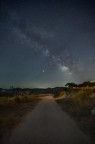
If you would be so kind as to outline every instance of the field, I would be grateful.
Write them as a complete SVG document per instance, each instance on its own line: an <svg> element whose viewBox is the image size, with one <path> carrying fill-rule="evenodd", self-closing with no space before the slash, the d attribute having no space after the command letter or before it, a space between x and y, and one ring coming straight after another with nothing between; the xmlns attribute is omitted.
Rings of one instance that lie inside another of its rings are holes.
<svg viewBox="0 0 95 144"><path fill-rule="evenodd" d="M91 136L94 141L95 141L95 115L93 115L91 109L92 111L95 107L95 90L87 89L89 90L85 89L86 90L82 89L69 89L67 91L66 90L67 98L59 100L57 100L57 102L61 107L61 108L69 114L76 122L80 129L86 133L86 134Z"/></svg>
<svg viewBox="0 0 95 144"><path fill-rule="evenodd" d="M22 120L25 115L29 112L33 110L31 109L34 109L37 103L39 102L41 94L40 96L35 94L33 95L22 95L24 96L18 95L12 96L8 95L0 96L0 142L1 144L5 136L7 138L9 134L10 134L12 129L16 127Z"/></svg>

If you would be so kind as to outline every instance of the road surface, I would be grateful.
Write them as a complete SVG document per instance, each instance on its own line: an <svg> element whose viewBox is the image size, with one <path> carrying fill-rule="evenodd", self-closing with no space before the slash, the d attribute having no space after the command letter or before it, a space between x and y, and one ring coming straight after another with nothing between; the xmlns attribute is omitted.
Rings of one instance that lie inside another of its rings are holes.
<svg viewBox="0 0 95 144"><path fill-rule="evenodd" d="M61 109L55 101L50 97L46 97L48 98L43 99L34 110L34 111L29 113L22 123L13 131L9 140L8 142L7 140L7 144L91 144L90 139L78 129L73 120L64 112Z"/></svg>

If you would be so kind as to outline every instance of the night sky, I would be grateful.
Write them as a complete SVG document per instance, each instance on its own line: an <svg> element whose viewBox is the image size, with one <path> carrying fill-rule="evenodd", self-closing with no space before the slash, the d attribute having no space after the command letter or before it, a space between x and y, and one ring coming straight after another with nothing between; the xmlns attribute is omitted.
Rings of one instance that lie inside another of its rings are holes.
<svg viewBox="0 0 95 144"><path fill-rule="evenodd" d="M81 1L75 0L57 0L59 1L53 0L20 0L0 0L0 87L8 87L12 86L17 87L29 87L33 88L36 87L43 88L47 87L64 86L67 82L71 82L80 83L84 81L93 80L95 79L95 2L91 0L79 0Z"/></svg>

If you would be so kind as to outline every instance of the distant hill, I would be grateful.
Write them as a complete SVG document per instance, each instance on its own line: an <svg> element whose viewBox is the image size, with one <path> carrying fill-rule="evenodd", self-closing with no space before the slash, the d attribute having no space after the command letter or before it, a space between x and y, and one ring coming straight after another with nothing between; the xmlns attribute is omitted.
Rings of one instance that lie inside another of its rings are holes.
<svg viewBox="0 0 95 144"><path fill-rule="evenodd" d="M47 88L45 89L41 88L43 89L39 88L32 89L32 93L39 93L50 94L54 94L58 91L64 88L62 87L57 87L53 88Z"/></svg>
<svg viewBox="0 0 95 144"><path fill-rule="evenodd" d="M28 93L35 94L54 94L59 91L63 89L65 87L57 87L53 88L32 88L34 89L30 88L22 88L24 89L20 88L14 88L6 89L0 88L0 95L1 95L4 94L2 95L6 94L4 95L9 94L25 94L23 93L30 94Z"/></svg>

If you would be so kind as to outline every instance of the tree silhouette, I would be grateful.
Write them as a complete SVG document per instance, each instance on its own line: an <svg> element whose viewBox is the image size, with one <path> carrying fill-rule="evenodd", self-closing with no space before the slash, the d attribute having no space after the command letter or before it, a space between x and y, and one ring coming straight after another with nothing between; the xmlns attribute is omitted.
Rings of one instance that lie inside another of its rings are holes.
<svg viewBox="0 0 95 144"><path fill-rule="evenodd" d="M77 87L77 84L76 84L72 82L73 83L68 83L64 86L71 87Z"/></svg>

